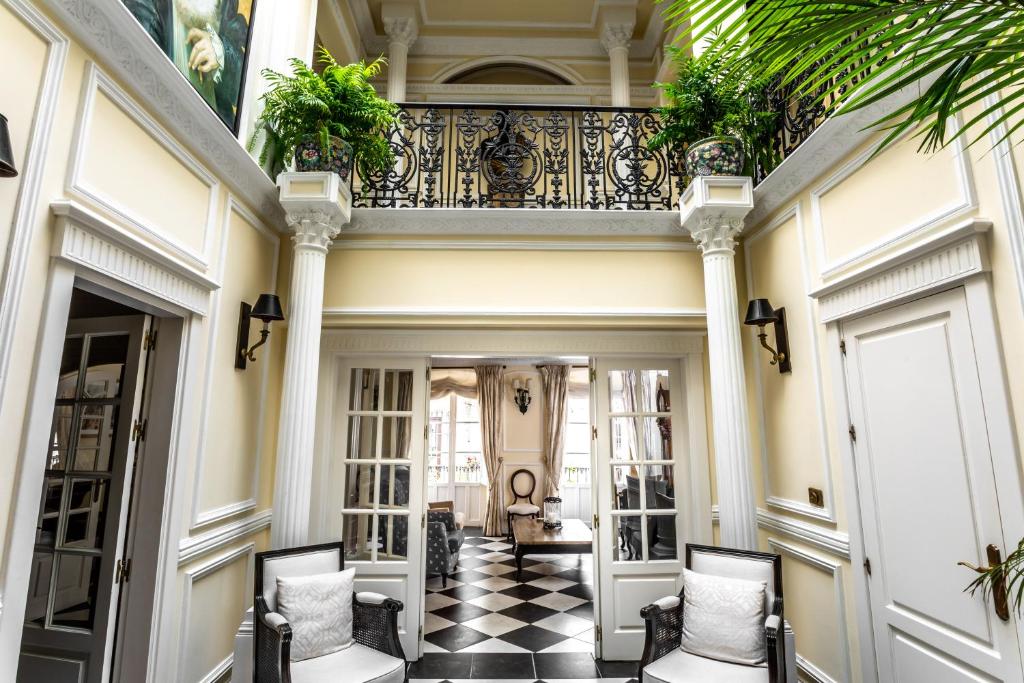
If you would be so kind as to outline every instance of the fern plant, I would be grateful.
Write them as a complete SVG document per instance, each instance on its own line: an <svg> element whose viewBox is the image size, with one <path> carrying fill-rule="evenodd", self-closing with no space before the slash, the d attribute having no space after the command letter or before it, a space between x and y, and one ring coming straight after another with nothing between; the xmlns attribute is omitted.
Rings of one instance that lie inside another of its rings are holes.
<svg viewBox="0 0 1024 683"><path fill-rule="evenodd" d="M368 64L362 61L346 65L340 65L325 48L321 47L317 55L323 71L319 73L298 58L289 60L292 71L290 76L267 68L261 73L271 86L261 98L264 107L257 121L256 134L249 140L249 150L253 151L259 139L259 130L264 133L258 161L275 176L284 169L293 156L298 145L311 140L318 142L323 153L327 154L331 136L340 138L352 146L354 158L360 169L368 173L383 171L394 164L394 154L385 135L396 122L398 106L378 96L370 80L379 74L386 61L381 57Z"/></svg>

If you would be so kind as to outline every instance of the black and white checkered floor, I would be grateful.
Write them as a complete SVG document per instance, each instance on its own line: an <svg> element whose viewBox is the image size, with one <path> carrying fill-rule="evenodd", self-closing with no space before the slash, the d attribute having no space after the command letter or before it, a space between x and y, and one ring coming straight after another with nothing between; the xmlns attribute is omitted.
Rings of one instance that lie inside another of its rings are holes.
<svg viewBox="0 0 1024 683"><path fill-rule="evenodd" d="M608 683L635 682L636 662L604 662L593 659L594 634L592 558L588 555L532 556L524 557L521 582L514 581L515 562L506 539L480 536L478 529L468 529L456 574L450 575L445 589L439 576L427 579L425 601L424 656L409 669L410 683L459 683L463 680L512 682L601 681Z"/></svg>

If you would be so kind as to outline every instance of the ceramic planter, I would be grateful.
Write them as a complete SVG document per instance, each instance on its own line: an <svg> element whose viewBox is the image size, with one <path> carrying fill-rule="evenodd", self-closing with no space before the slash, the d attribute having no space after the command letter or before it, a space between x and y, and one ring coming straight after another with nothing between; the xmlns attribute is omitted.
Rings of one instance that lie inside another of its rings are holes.
<svg viewBox="0 0 1024 683"><path fill-rule="evenodd" d="M296 170L301 172L316 171L328 171L337 173L341 178L343 182L348 182L353 167L353 148L347 142L331 135L326 155L318 140L308 140L298 145L295 154L295 160Z"/></svg>
<svg viewBox="0 0 1024 683"><path fill-rule="evenodd" d="M716 136L703 139L691 144L686 153L686 169L689 176L729 175L734 176L741 175L744 163L744 153L741 141L737 138L729 136Z"/></svg>

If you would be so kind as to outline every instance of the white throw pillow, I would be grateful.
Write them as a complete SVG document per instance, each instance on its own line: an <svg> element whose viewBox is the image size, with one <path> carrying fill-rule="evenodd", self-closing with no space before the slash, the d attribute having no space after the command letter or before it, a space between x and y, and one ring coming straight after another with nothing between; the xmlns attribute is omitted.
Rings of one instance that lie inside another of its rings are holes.
<svg viewBox="0 0 1024 683"><path fill-rule="evenodd" d="M748 665L757 665L766 662L765 637L765 607L766 583L697 573L683 569L683 621L681 647L686 652L722 661Z"/></svg>
<svg viewBox="0 0 1024 683"><path fill-rule="evenodd" d="M277 577L277 595L278 611L288 622L292 630L290 653L291 662L322 656L347 648L352 644L352 629L353 619L352 602L355 568L342 571L299 577Z"/></svg>

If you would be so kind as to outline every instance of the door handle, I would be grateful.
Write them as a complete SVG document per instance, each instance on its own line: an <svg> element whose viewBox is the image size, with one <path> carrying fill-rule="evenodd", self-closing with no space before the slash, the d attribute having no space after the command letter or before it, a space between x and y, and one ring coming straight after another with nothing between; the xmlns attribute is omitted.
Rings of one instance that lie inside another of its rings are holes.
<svg viewBox="0 0 1024 683"><path fill-rule="evenodd" d="M992 582L992 597L996 614L1002 621L1009 621L1010 617L1008 598L1008 592L1005 574L999 572ZM957 564L966 567L980 574L988 573L993 567L1001 564L1001 550L994 544L989 544L986 549L989 566L985 567L979 567L967 562L962 561Z"/></svg>

